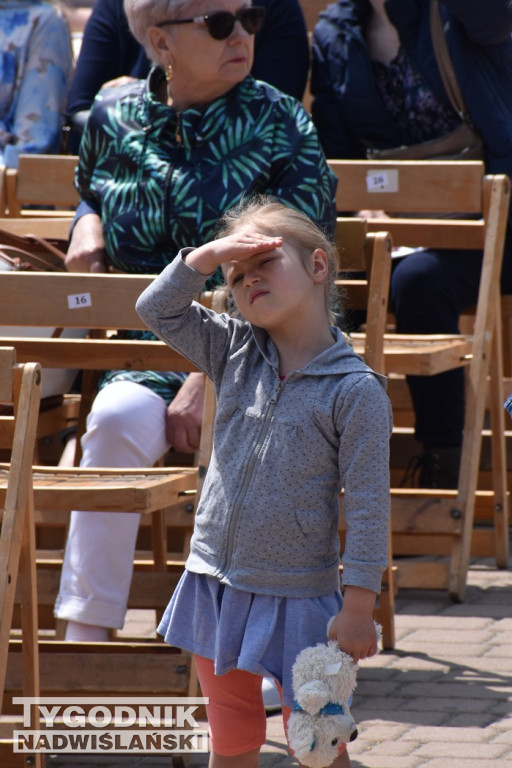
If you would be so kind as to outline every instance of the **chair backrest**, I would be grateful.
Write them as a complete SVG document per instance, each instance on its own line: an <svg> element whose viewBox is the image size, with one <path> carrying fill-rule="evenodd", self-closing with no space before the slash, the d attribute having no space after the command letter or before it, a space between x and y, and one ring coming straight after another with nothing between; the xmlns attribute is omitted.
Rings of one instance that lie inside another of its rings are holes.
<svg viewBox="0 0 512 768"><path fill-rule="evenodd" d="M394 246L468 249L484 250L484 261L495 274L495 265L489 263L494 259L497 240L502 250L505 235L511 182L503 175L485 175L484 163L477 161L359 161L334 159L328 162L339 179L337 190L337 209L345 212L384 211L389 217L367 218L368 231L386 230L391 234ZM489 327L490 315L494 316L495 302L500 305L498 282L494 276L490 285L484 278L489 271L483 268L479 294L484 300L477 324L482 332ZM489 215L492 200L493 217ZM475 308L468 308L471 314L475 314ZM488 291L494 289L491 299Z"/></svg>
<svg viewBox="0 0 512 768"><path fill-rule="evenodd" d="M7 217L0 217L0 246L2 242L2 230L13 235L22 236L29 235L47 239L54 239L63 241L63 246L68 239L71 225L71 220L69 215L37 217L33 216Z"/></svg>
<svg viewBox="0 0 512 768"><path fill-rule="evenodd" d="M85 339L70 338L2 337L2 344L7 339L15 347L20 361L35 359L46 368L76 368L84 370L100 370L119 369L188 371L197 370L190 362L160 341L115 341L105 337L105 332L116 329L146 329L135 309L135 304L139 295L155 277L150 275L9 272L0 272L0 303L2 307L2 320L6 326L37 326L61 328L84 328L103 333L91 333L91 338Z"/></svg>
<svg viewBox="0 0 512 768"><path fill-rule="evenodd" d="M332 160L328 163L339 179L336 196L337 210L345 212L358 212L363 210L384 211L392 218L368 218L368 231L387 230L392 235L394 245L416 247L436 247L483 248L485 233L485 223L493 177L486 177L483 163L476 161L402 161ZM464 214L480 214L481 219L465 219Z"/></svg>
<svg viewBox="0 0 512 768"><path fill-rule="evenodd" d="M367 233L367 221L359 218L337 217L335 236L338 254L338 269L343 278L336 281L340 291L342 309L363 311L366 316L363 348L359 350L363 355L368 365L377 371L384 372L384 334L386 322L391 266L392 241L387 232Z"/></svg>
<svg viewBox="0 0 512 768"><path fill-rule="evenodd" d="M26 154L19 157L18 169L8 169L4 172L3 187L3 194L0 194L0 201L3 201L4 209L0 211L0 216L17 217L24 215L39 216L49 210L53 216L61 214L72 216L79 199L78 194L74 186L74 176L78 157L69 155L46 155ZM26 206L35 206L42 207L37 209L26 208ZM57 214L55 209L65 209Z"/></svg>

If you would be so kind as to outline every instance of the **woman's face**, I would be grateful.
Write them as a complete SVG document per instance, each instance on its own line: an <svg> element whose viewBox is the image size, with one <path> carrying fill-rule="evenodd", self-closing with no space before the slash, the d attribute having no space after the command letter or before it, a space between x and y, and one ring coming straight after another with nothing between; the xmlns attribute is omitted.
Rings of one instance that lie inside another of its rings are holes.
<svg viewBox="0 0 512 768"><path fill-rule="evenodd" d="M169 84L169 90L177 107L181 109L193 104L209 102L220 96L245 78L250 72L253 62L254 36L245 31L240 22L236 21L232 33L224 40L213 39L204 22L170 25L160 28L163 37L157 50L164 68L170 63L173 71L172 80ZM218 11L227 11L234 14L242 8L251 6L250 0L193 0L179 8L175 18L191 18Z"/></svg>

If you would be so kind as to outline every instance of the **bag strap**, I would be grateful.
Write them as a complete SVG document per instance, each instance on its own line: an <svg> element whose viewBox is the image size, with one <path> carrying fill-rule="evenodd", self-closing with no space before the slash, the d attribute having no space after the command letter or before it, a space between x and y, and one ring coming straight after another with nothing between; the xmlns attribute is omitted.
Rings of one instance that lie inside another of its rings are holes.
<svg viewBox="0 0 512 768"><path fill-rule="evenodd" d="M0 248L16 248L36 258L42 269L49 271L67 271L64 263L65 259L65 253L61 248L62 242L58 240L50 240L34 235L28 235L22 236L11 233L3 229L0 229Z"/></svg>
<svg viewBox="0 0 512 768"><path fill-rule="evenodd" d="M430 5L430 25L433 48L437 63L446 92L454 109L463 121L471 125L471 121L468 115L463 97L459 86L448 46L444 32L439 6L439 0L431 0Z"/></svg>
<svg viewBox="0 0 512 768"><path fill-rule="evenodd" d="M0 242L0 259L9 264L15 269L20 269L25 270L30 269L38 271L54 271L65 272L67 271L63 263L58 266L49 259L47 254L42 254L38 255L24 249Z"/></svg>

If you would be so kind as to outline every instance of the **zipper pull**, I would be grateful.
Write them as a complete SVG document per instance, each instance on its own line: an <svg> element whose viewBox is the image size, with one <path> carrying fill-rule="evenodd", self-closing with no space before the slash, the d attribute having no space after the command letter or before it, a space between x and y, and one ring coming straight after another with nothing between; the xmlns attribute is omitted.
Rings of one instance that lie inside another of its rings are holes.
<svg viewBox="0 0 512 768"><path fill-rule="evenodd" d="M270 404L274 404L276 403L279 396L282 388L284 384L284 380L281 380L281 379L278 374L277 378L276 385L273 393L270 399Z"/></svg>

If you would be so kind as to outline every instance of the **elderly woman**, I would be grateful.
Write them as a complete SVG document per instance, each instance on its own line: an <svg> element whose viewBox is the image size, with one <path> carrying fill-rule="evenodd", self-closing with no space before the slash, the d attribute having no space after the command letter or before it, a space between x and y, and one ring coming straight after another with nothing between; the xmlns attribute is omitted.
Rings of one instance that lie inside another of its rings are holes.
<svg viewBox="0 0 512 768"><path fill-rule="evenodd" d="M96 94L107 81L123 78L146 78L152 66L144 48L131 34L123 7L123 0L97 0L84 33L73 79L70 87L67 112L70 123L69 146L71 151L77 151L82 131L88 117L90 108ZM258 4L265 7L265 23L255 36L254 47L254 59L251 72L256 79L263 80L301 100L305 90L309 66L309 46L306 27L299 0L258 0Z"/></svg>
<svg viewBox="0 0 512 768"><path fill-rule="evenodd" d="M255 193L272 194L286 204L302 210L328 231L333 229L335 181L328 168L312 122L299 102L249 75L253 58L254 35L264 23L264 9L238 0L152 0L124 0L131 31L158 64L144 81L102 90L96 100L82 140L77 182L82 201L71 236L67 264L68 270L99 272L114 269L128 272L159 273L184 246L197 246L208 240L221 213L245 196ZM170 447L191 453L198 448L202 407L202 375L193 373L184 381L180 373L110 372L103 380L89 416L83 443L82 466L151 467ZM123 627L139 519L136 515L73 513L70 526L55 616L68 620L67 639L106 639L109 628Z"/></svg>

